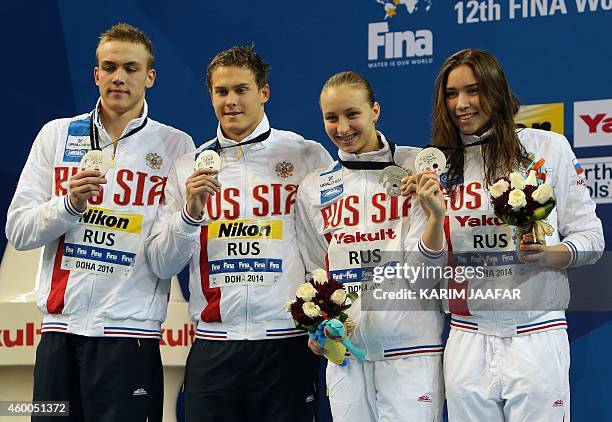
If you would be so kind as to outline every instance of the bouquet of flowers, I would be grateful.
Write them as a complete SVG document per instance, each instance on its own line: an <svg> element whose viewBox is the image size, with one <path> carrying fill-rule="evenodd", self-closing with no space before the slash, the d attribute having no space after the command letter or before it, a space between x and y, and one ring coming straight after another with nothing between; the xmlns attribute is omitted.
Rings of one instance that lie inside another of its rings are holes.
<svg viewBox="0 0 612 422"><path fill-rule="evenodd" d="M520 249L520 244L545 244L545 236L553 234L553 228L545 221L555 206L555 201L552 188L538 179L536 172L532 169L526 179L521 173L510 173L509 177L499 178L490 188L491 202L494 209L494 213L502 222L516 227L517 249Z"/></svg>
<svg viewBox="0 0 612 422"><path fill-rule="evenodd" d="M352 355L361 360L365 359L365 352L353 346L346 334L346 324L348 316L345 312L357 298L357 292L346 293L341 284L332 279L328 281L326 270L318 269L312 272L312 279L299 286L296 293L296 299L287 302L287 311L291 313L297 328L307 330L311 339L315 340L319 345L327 350L326 358L335 363L342 366L348 364L348 359L344 358L347 348Z"/></svg>

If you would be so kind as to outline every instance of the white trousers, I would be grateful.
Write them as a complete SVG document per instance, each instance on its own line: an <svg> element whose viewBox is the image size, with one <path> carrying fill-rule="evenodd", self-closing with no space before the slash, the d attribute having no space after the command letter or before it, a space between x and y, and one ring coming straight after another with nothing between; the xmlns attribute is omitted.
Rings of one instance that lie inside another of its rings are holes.
<svg viewBox="0 0 612 422"><path fill-rule="evenodd" d="M566 330L547 331L530 335L505 338L468 332L452 329L446 345L444 357L444 375L449 418L449 422L570 422L569 345Z"/></svg>
<svg viewBox="0 0 612 422"><path fill-rule="evenodd" d="M422 356L382 361L370 361L360 362L351 358L348 366L342 367L328 362L326 374L329 397L334 422L441 422L444 399L441 354L432 356Z"/></svg>

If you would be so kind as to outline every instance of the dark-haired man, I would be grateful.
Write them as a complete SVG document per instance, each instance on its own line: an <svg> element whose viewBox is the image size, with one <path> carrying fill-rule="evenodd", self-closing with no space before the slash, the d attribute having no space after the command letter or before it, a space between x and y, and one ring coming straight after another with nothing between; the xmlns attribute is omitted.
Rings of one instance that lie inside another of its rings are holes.
<svg viewBox="0 0 612 422"><path fill-rule="evenodd" d="M149 270L144 254L144 243L163 197L164 185L173 160L195 149L190 137L183 132L149 119L145 91L153 86L156 75L151 41L143 32L127 24L117 24L102 34L96 52L95 81L101 95L93 111L76 117L53 120L45 125L36 137L8 212L6 235L17 250L29 250L43 246L44 250L37 291L39 307L43 314L42 335L36 354L33 401L69 401L70 421L161 421L163 405L163 375L159 346L160 326L166 315L169 280L161 280ZM81 165L83 157L96 149L99 161L109 166L107 173ZM32 416L33 421L46 420L44 416Z"/></svg>
<svg viewBox="0 0 612 422"><path fill-rule="evenodd" d="M317 361L306 347L305 332L296 329L290 315L285 309L285 302L295 297L296 287L304 281L304 266L297 247L294 218L295 198L299 183L308 172L329 164L332 159L321 145L291 132L271 129L264 111L270 92L267 80L269 66L251 48L239 46L219 53L210 63L207 73L207 82L215 114L219 122L216 137L199 148L196 154L189 154L177 161L169 177L165 206L160 209L157 222L147 243L147 257L154 272L164 278L180 271L186 263L190 263L190 314L197 323L196 339L187 361L185 380L186 416L188 421L312 421L316 394L314 386ZM196 157L204 151L215 151L220 155L221 169L218 174L210 169L193 170Z"/></svg>

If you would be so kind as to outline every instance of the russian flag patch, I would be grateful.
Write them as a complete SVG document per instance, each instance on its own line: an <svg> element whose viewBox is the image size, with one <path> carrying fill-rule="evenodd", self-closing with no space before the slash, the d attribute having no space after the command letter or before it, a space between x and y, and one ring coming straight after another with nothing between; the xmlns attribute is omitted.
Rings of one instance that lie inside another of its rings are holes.
<svg viewBox="0 0 612 422"><path fill-rule="evenodd" d="M573 162L575 170L577 174L577 175L581 175L585 172L584 171L579 162L578 159L573 159Z"/></svg>

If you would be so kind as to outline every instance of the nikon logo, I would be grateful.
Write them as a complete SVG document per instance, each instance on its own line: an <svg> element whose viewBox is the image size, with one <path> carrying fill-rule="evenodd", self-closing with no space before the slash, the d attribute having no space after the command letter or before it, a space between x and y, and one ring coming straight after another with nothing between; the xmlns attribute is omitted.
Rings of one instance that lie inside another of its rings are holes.
<svg viewBox="0 0 612 422"><path fill-rule="evenodd" d="M208 237L211 238L257 238L282 239L282 220L266 220L251 219L247 220L217 221L210 223L208 230Z"/></svg>
<svg viewBox="0 0 612 422"><path fill-rule="evenodd" d="M222 223L219 230L219 238L226 237L270 237L272 228L270 225L248 225L242 222L237 223Z"/></svg>
<svg viewBox="0 0 612 422"><path fill-rule="evenodd" d="M142 215L136 214L117 214L110 210L98 208L89 208L85 214L78 220L83 224L95 226L102 228L106 228L133 233L141 233Z"/></svg>

